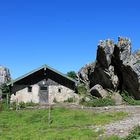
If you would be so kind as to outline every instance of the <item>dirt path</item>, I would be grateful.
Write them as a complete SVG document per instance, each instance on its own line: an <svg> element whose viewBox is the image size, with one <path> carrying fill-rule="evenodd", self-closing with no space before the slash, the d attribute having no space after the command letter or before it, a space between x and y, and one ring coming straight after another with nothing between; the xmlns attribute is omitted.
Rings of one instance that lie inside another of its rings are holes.
<svg viewBox="0 0 140 140"><path fill-rule="evenodd" d="M140 125L140 106L115 106L117 107L112 107L100 108L99 112L100 110L101 112L105 110L108 112L110 111L110 112L114 111L113 112L121 111L130 113L129 114L129 116L128 117L123 119L123 120L111 123L104 126L101 126L101 128L105 129L105 136L114 135L116 135L120 137L124 137L128 135L131 130L132 130L134 126L139 125Z"/></svg>
<svg viewBox="0 0 140 140"><path fill-rule="evenodd" d="M140 106L132 106L120 105L122 106L117 106L101 107L82 107L80 106L79 108L87 109L96 111L97 112L118 112L122 111L123 112L128 112L129 116L125 118L124 119L119 121L113 122L104 126L90 126L90 128L95 128L93 129L98 128L96 129L101 128L103 128L105 131L105 136L116 135L120 137L126 137L133 128L134 127L138 125L140 125Z"/></svg>

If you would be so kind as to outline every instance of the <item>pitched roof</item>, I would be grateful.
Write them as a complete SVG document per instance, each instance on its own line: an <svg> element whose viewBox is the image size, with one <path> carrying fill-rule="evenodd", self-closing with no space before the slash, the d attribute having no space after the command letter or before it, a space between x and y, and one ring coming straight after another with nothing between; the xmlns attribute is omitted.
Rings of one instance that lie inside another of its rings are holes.
<svg viewBox="0 0 140 140"><path fill-rule="evenodd" d="M13 84L31 75L38 71L42 70L43 69L48 69L53 72L67 79L68 80L70 80L72 82L77 83L77 81L73 79L58 71L52 68L45 64L46 65L43 65L40 67L36 69L35 69L28 73L18 78L15 78L17 79L10 81L12 82L7 83L8 86Z"/></svg>

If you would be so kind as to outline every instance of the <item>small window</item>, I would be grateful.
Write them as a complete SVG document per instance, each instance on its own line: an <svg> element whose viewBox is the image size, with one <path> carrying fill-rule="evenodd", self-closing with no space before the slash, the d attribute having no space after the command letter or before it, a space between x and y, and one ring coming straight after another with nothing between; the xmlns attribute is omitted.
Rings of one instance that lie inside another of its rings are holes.
<svg viewBox="0 0 140 140"><path fill-rule="evenodd" d="M32 92L32 87L30 86L28 86L28 92Z"/></svg>
<svg viewBox="0 0 140 140"><path fill-rule="evenodd" d="M47 87L42 86L41 85L40 90L47 90Z"/></svg>
<svg viewBox="0 0 140 140"><path fill-rule="evenodd" d="M61 93L61 88L58 88L58 92Z"/></svg>

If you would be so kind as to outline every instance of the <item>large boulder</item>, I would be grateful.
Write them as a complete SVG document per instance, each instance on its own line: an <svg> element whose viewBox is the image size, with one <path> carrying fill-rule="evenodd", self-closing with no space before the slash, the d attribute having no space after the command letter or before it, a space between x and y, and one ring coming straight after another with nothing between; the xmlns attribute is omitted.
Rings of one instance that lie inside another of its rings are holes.
<svg viewBox="0 0 140 140"><path fill-rule="evenodd" d="M98 45L96 61L95 61L94 65L89 65L86 67L84 67L84 71L79 71L78 75L81 79L80 75L84 75L85 78L82 79L86 84L88 80L89 89L90 88L91 88L98 84L102 86L105 89L110 89L114 91L118 91L117 90L121 91L125 90L132 96L136 99L140 99L140 50L138 50L133 53L132 52L131 43L130 39L121 37L119 37L117 42L116 44L111 40L109 39L104 41L101 40Z"/></svg>
<svg viewBox="0 0 140 140"><path fill-rule="evenodd" d="M101 85L98 84L96 85L90 89L91 96L92 95L96 97L102 98L106 98L108 96L108 92L104 89L103 88Z"/></svg>

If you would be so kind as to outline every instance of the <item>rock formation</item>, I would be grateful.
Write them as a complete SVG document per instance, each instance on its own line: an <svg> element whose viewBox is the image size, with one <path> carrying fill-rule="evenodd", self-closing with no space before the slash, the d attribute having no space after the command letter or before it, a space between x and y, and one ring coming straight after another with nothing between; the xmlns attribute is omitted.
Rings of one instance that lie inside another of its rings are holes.
<svg viewBox="0 0 140 140"><path fill-rule="evenodd" d="M118 43L116 44L111 40L109 39L104 41L100 40L98 45L96 61L95 62L85 66L78 72L79 81L87 84L90 90L91 89L96 85L100 85L105 89L109 89L122 92L124 90L125 90L132 96L136 99L140 99L140 50L134 51L136 52L132 53L131 48L131 43L130 39L126 38L120 37L118 39Z"/></svg>
<svg viewBox="0 0 140 140"><path fill-rule="evenodd" d="M9 69L0 65L0 85L1 85L5 83L10 80L11 80L10 72Z"/></svg>
<svg viewBox="0 0 140 140"><path fill-rule="evenodd" d="M11 80L11 78L10 74L9 69L6 68L0 65L0 102L2 99L2 93L3 95L2 91L3 93L2 89L1 85L2 85L10 80Z"/></svg>

